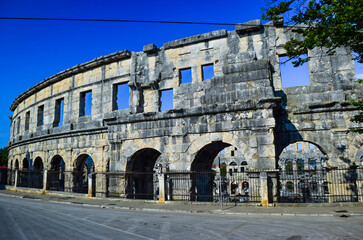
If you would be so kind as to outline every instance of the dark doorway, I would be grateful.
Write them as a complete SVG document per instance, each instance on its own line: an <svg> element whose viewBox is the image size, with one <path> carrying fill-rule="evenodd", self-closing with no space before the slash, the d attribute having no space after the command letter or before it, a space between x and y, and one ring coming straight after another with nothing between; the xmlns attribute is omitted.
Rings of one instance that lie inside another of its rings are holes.
<svg viewBox="0 0 363 240"><path fill-rule="evenodd" d="M73 171L73 192L80 193L88 193L88 176L94 172L95 172L95 168L93 160L90 156L86 154L81 154L77 159L75 163L75 167ZM93 187L95 187L95 184L93 184ZM95 190L91 192L95 193Z"/></svg>
<svg viewBox="0 0 363 240"><path fill-rule="evenodd" d="M41 158L39 157L37 157L34 161L33 169L31 173L31 187L36 188L43 188L43 162Z"/></svg>
<svg viewBox="0 0 363 240"><path fill-rule="evenodd" d="M19 171L20 178L20 182L19 186L24 187L29 187L29 162L27 158L24 158L22 162L22 169L23 170Z"/></svg>
<svg viewBox="0 0 363 240"><path fill-rule="evenodd" d="M59 155L57 155L53 157L51 161L51 167L49 173L49 177L48 182L49 190L58 191L64 191L64 185L65 179L64 181L65 164L63 158Z"/></svg>
<svg viewBox="0 0 363 240"><path fill-rule="evenodd" d="M191 194L191 200L194 201L208 202L213 201L213 184L215 175L211 168L214 160L220 151L221 152L224 148L231 146L232 145L225 143L221 141L217 141L209 144L202 148L197 154L193 162L191 167L192 175L192 189L190 190Z"/></svg>
<svg viewBox="0 0 363 240"><path fill-rule="evenodd" d="M128 198L141 199L154 199L154 192L157 192L157 189L154 189L154 174L153 169L156 161L161 154L160 152L154 149L149 148L145 148L138 151L133 155L127 165L128 178L127 195Z"/></svg>
<svg viewBox="0 0 363 240"><path fill-rule="evenodd" d="M15 170L19 170L19 161L16 159L14 168Z"/></svg>

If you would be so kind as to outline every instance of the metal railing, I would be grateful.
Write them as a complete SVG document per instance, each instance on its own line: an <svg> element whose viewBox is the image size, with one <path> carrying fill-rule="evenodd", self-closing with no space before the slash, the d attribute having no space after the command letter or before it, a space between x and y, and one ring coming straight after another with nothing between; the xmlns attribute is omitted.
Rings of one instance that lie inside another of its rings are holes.
<svg viewBox="0 0 363 240"><path fill-rule="evenodd" d="M279 182L277 194L277 201L284 203L313 203L336 202L356 202L362 199L363 183L363 169L354 166L347 168L330 168L318 170L296 170L280 171L278 175Z"/></svg>
<svg viewBox="0 0 363 240"><path fill-rule="evenodd" d="M41 170L32 170L24 169L18 171L19 179L18 185L19 187L38 188L43 188L43 171ZM15 172L12 172L12 176L11 178L15 177ZM14 184L15 180L16 179L11 179L12 183Z"/></svg>
<svg viewBox="0 0 363 240"><path fill-rule="evenodd" d="M249 171L245 172L229 172L222 176L214 172L169 171L161 174L157 172L104 172L92 173L92 194L98 193L104 194L108 197L159 200L159 178L164 182L161 186L165 185L165 199L169 201L183 201L216 202L221 201L236 203L257 203L261 202L260 192L261 188L260 172ZM347 168L332 168L308 170L281 170L276 172L268 177L272 184L268 186L268 193L275 202L284 203L311 203L344 202L363 202L363 167L352 166ZM82 172L49 170L47 178L47 190L64 191L83 193L89 193L89 182L88 173ZM43 188L43 171L31 170L18 170L18 187ZM15 184L16 170L7 170L7 182L11 185ZM100 187L96 188L96 178Z"/></svg>
<svg viewBox="0 0 363 240"><path fill-rule="evenodd" d="M224 202L242 203L255 202L260 202L260 188L259 173L237 172L233 172L221 177L214 172L165 172L167 189L166 192L166 199L172 201L180 201L217 202L221 201L221 197Z"/></svg>
<svg viewBox="0 0 363 240"><path fill-rule="evenodd" d="M48 171L47 182L48 182L47 185L47 190L56 191L64 191L65 189L65 171L60 171L50 170Z"/></svg>
<svg viewBox="0 0 363 240"><path fill-rule="evenodd" d="M15 182L15 170L9 169L7 171L7 184L13 186L14 186Z"/></svg>
<svg viewBox="0 0 363 240"><path fill-rule="evenodd" d="M106 178L106 184L107 188L106 195L108 197L115 197L133 199L142 199L157 200L159 196L159 186L158 177L157 173L149 172L109 172L105 173Z"/></svg>
<svg viewBox="0 0 363 240"><path fill-rule="evenodd" d="M363 200L363 168L361 167L352 166L348 168L334 168L328 169L326 174L327 178L327 182L329 194L329 202L357 202Z"/></svg>

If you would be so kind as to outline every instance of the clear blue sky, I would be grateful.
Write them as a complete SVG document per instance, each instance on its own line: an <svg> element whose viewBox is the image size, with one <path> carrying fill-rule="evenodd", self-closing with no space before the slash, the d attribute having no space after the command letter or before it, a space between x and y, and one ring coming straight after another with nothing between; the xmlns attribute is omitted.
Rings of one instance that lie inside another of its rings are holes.
<svg viewBox="0 0 363 240"><path fill-rule="evenodd" d="M14 99L21 93L42 80L70 67L86 62L100 56L126 49L133 51L142 51L143 45L153 43L160 47L166 42L177 39L220 29L234 30L233 26L186 25L174 24L124 23L82 22L8 20L0 20L0 77L2 89L0 96L0 147L7 146L10 135L10 121L8 116L13 114L9 108ZM148 20L216 22L237 23L261 18L261 9L265 4L264 0L246 1L192 1L188 0L180 1L124 1L64 0L60 1L52 0L41 1L37 0L0 0L0 17L39 17L62 18L86 18Z"/></svg>

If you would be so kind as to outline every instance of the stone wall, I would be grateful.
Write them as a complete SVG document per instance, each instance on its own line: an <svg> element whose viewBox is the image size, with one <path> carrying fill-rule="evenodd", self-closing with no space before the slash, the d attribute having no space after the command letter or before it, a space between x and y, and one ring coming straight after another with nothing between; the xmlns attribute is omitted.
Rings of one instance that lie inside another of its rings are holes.
<svg viewBox="0 0 363 240"><path fill-rule="evenodd" d="M44 80L17 97L11 107L13 112L10 143L9 167L14 168L17 160L20 168L25 157L30 163L37 157L41 157L45 169L49 169L54 156L59 155L64 159L67 171L73 171L78 157L85 153L92 158L97 172L132 170L148 148L158 152L157 160L169 166L170 170L193 170L204 162L211 165L215 156L225 147L234 146L248 163L248 169L276 169L280 154L287 145L299 141L315 143L325 155L330 165L351 164L361 158L363 141L360 135L349 132L350 128L359 126L348 120L358 111L349 104L349 100L363 97L362 86L357 85L352 54L348 49L338 49L335 55L326 55L323 49L308 52L309 61L310 86L282 88L281 83L279 57L285 54L283 46L293 33L287 27L262 24L257 20L242 24L237 24L235 31L220 30L169 42L159 48L152 44L146 45L142 52L120 51L73 67ZM115 109L116 89L117 84L127 84L129 92L127 109ZM162 91L173 89L173 109L160 112ZM92 91L92 108L90 116L82 116L83 93ZM56 102L60 99L64 100L63 125L57 127L57 111ZM203 67L207 65L213 65L214 78L204 80ZM180 71L191 68L192 82L183 83ZM39 110L43 107L43 125L39 120ZM99 182L97 186L101 188L104 182Z"/></svg>

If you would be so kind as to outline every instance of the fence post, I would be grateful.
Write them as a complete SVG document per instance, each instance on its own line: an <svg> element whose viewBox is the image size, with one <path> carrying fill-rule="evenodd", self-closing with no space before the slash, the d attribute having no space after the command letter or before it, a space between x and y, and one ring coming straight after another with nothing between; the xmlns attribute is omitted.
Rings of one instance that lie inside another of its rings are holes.
<svg viewBox="0 0 363 240"><path fill-rule="evenodd" d="M42 194L45 194L46 191L48 186L47 187L48 183L47 185L48 181L48 170L44 170L43 175L43 185Z"/></svg>
<svg viewBox="0 0 363 240"><path fill-rule="evenodd" d="M264 207L268 206L269 202L268 193L268 183L267 172L260 172L260 189L261 203L263 207Z"/></svg>
<svg viewBox="0 0 363 240"><path fill-rule="evenodd" d="M332 175L333 174L332 169L339 169L336 167L332 167L330 168L326 168L326 179L328 183L328 189L329 193L328 202L331 203L335 202L335 197L337 194L337 188L336 184Z"/></svg>
<svg viewBox="0 0 363 240"><path fill-rule="evenodd" d="M163 203L161 204L165 203L165 185L166 187L165 180L165 175L163 173L159 173L158 175L159 185L159 199L158 203Z"/></svg>
<svg viewBox="0 0 363 240"><path fill-rule="evenodd" d="M15 177L14 184L15 190L17 188L19 181L19 174L17 169L15 172Z"/></svg>
<svg viewBox="0 0 363 240"><path fill-rule="evenodd" d="M93 177L94 173L92 173L88 175L88 198L92 198L93 194Z"/></svg>

